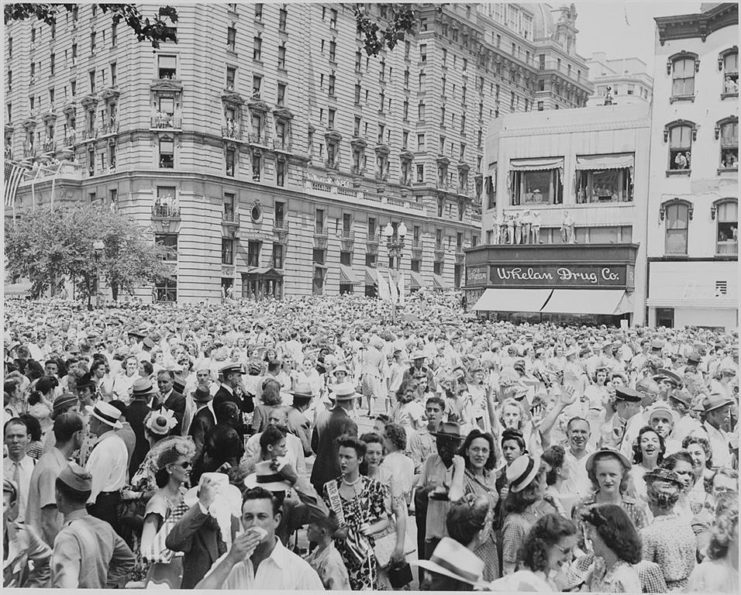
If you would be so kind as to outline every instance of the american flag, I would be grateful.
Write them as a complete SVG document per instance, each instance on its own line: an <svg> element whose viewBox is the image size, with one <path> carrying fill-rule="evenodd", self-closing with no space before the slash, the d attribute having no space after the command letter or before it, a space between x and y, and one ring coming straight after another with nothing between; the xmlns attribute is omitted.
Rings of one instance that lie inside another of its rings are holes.
<svg viewBox="0 0 741 595"><path fill-rule="evenodd" d="M8 161L5 161L5 176L4 203L5 207L11 207L14 205L17 189L23 178L26 168Z"/></svg>

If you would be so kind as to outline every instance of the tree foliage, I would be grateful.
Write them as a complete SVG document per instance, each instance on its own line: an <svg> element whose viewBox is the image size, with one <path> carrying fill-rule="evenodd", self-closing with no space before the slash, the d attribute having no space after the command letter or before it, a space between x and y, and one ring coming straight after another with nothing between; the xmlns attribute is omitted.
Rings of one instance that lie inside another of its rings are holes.
<svg viewBox="0 0 741 595"><path fill-rule="evenodd" d="M130 29L135 33L138 41L149 41L154 48L159 48L161 42L170 41L177 42L176 34L172 24L177 23L178 17L176 9L170 6L159 7L157 14L151 18L143 16L137 6L133 4L114 4L104 3L97 5L103 13L111 13L116 24L123 20ZM4 5L4 21L6 25L13 21L19 21L34 17L50 26L56 23L57 16L64 11L72 12L79 4L27 3L15 3Z"/></svg>
<svg viewBox="0 0 741 595"><path fill-rule="evenodd" d="M357 24L357 30L362 36L366 53L370 56L377 56L385 47L392 51L399 41L403 41L406 34L411 34L415 32L416 16L413 5L407 4L377 4L387 15L387 19L375 19L368 15L363 5L357 5L354 10Z"/></svg>
<svg viewBox="0 0 741 595"><path fill-rule="evenodd" d="M32 283L31 297L38 298L64 276L72 278L89 305L95 292L98 274L111 288L115 300L122 291L132 293L136 286L157 281L171 275L171 267L162 261L167 249L153 243L150 231L136 224L129 219L100 206L76 205L60 209L37 209L32 216L22 218L16 225L6 224L5 235L5 252L8 275L28 278ZM95 240L102 240L104 248L97 262L94 247Z"/></svg>

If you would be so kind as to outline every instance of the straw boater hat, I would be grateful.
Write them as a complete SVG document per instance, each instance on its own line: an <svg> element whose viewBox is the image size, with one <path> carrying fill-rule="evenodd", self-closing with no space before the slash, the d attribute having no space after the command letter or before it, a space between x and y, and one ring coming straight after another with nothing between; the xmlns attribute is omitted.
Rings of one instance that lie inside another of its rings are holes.
<svg viewBox="0 0 741 595"><path fill-rule="evenodd" d="M291 488L290 483L284 479L282 475L271 468L272 461L260 461L255 466L255 472L247 476L244 481L244 485L249 488L261 487L272 492L288 492ZM279 468L280 470L285 464L285 460Z"/></svg>
<svg viewBox="0 0 741 595"><path fill-rule="evenodd" d="M356 398L357 394L351 382L343 382L329 387L332 392L332 398L338 401L342 401L351 400Z"/></svg>
<svg viewBox="0 0 741 595"><path fill-rule="evenodd" d="M139 397L145 397L153 394L157 392L154 388L150 380L143 378L139 378L135 380L132 386L132 399L135 399Z"/></svg>
<svg viewBox="0 0 741 595"><path fill-rule="evenodd" d="M733 404L733 400L722 394L718 393L711 393L707 398L703 400L702 405L705 413Z"/></svg>
<svg viewBox="0 0 741 595"><path fill-rule="evenodd" d="M409 563L432 572L475 586L484 586L485 584L482 578L484 569L484 561L463 545L449 537L443 537L434 550L429 560L417 560Z"/></svg>
<svg viewBox="0 0 741 595"><path fill-rule="evenodd" d="M310 383L306 382L301 382L296 385L294 390L288 392L296 399L306 398L310 399L313 398L313 391Z"/></svg>
<svg viewBox="0 0 741 595"><path fill-rule="evenodd" d="M426 359L426 355L423 351L419 350L413 352L411 358L410 358L412 361L422 359Z"/></svg>
<svg viewBox="0 0 741 595"><path fill-rule="evenodd" d="M119 420L122 412L114 406L104 401L99 401L94 406L90 405L86 406L86 410L93 417L115 429L122 429L123 426Z"/></svg>
<svg viewBox="0 0 741 595"><path fill-rule="evenodd" d="M514 460L506 470L506 475L509 486L509 491L515 493L520 492L530 485L540 471L541 464L540 457L536 455L532 456L528 454L524 454Z"/></svg>

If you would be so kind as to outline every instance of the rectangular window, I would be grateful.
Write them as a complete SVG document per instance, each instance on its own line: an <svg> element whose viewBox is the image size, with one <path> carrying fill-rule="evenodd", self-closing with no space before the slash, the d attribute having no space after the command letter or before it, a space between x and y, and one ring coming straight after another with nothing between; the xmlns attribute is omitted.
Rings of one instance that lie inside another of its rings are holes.
<svg viewBox="0 0 741 595"><path fill-rule="evenodd" d="M738 51L732 51L725 54L723 58L723 94L733 95L734 94L738 95Z"/></svg>
<svg viewBox="0 0 741 595"><path fill-rule="evenodd" d="M117 45L117 23L113 22L115 23L112 23L111 32L111 46L114 47Z"/></svg>
<svg viewBox="0 0 741 595"><path fill-rule="evenodd" d="M228 148L226 151L225 175L229 177L235 177L236 154L236 150L232 148Z"/></svg>
<svg viewBox="0 0 741 595"><path fill-rule="evenodd" d="M696 62L694 58L680 58L674 60L672 64L672 97L679 97L694 96L695 68Z"/></svg>
<svg viewBox="0 0 741 595"><path fill-rule="evenodd" d="M234 91L235 87L236 73L237 69L234 67L226 66L226 89Z"/></svg>
<svg viewBox="0 0 741 595"><path fill-rule="evenodd" d="M738 169L738 122L727 122L721 126L720 135L720 148L721 168L736 170Z"/></svg>
<svg viewBox="0 0 741 595"><path fill-rule="evenodd" d="M287 9L284 7L279 10L279 32L284 33L286 32L287 20Z"/></svg>
<svg viewBox="0 0 741 595"><path fill-rule="evenodd" d="M278 269L282 269L284 265L284 246L279 243L273 243L272 260L272 264L273 268Z"/></svg>
<svg viewBox="0 0 741 595"><path fill-rule="evenodd" d="M576 170L576 192L577 204L592 203L621 202L631 202L633 198L633 188L632 179L629 167L620 169L590 170Z"/></svg>
<svg viewBox="0 0 741 595"><path fill-rule="evenodd" d="M286 47L285 42L278 47L278 69L286 69Z"/></svg>
<svg viewBox="0 0 741 595"><path fill-rule="evenodd" d="M684 204L667 205L665 215L666 223L665 248L666 254L675 255L687 255L688 226L688 216L689 208Z"/></svg>
<svg viewBox="0 0 741 595"><path fill-rule="evenodd" d="M691 126L675 126L670 129L669 148L669 170L686 170L691 169L690 159L692 143L693 131Z"/></svg>
<svg viewBox="0 0 741 595"><path fill-rule="evenodd" d="M442 275L444 262L442 261L434 261L433 264L433 273L436 275Z"/></svg>
<svg viewBox="0 0 741 595"><path fill-rule="evenodd" d="M236 28L232 27L228 27L227 32L227 49L232 52L236 52L236 32L237 34Z"/></svg>
<svg viewBox="0 0 741 595"><path fill-rule="evenodd" d="M274 217L274 225L276 228L283 229L285 220L285 203L277 201L276 200L274 210L275 208Z"/></svg>
<svg viewBox="0 0 741 595"><path fill-rule="evenodd" d="M515 171L510 174L512 178L511 205L537 205L562 204L563 196L563 188L559 168L550 170L528 171Z"/></svg>
<svg viewBox="0 0 741 595"><path fill-rule="evenodd" d="M341 251L340 254L340 264L348 266L352 266L352 252L346 251Z"/></svg>
<svg viewBox="0 0 741 595"><path fill-rule="evenodd" d="M175 276L170 277L160 278L155 285L155 300L158 302L175 303L177 300L177 277Z"/></svg>
<svg viewBox="0 0 741 595"><path fill-rule="evenodd" d="M248 246L247 265L250 267L259 267L261 246L262 242L258 241L248 241Z"/></svg>
<svg viewBox="0 0 741 595"><path fill-rule="evenodd" d="M376 218L372 217L368 217L368 228L367 232L368 234L368 238L371 239L375 238L377 231L377 223Z"/></svg>
<svg viewBox="0 0 741 595"><path fill-rule="evenodd" d="M159 167L170 169L174 168L174 141L168 138L164 138L159 140Z"/></svg>
<svg viewBox="0 0 741 595"><path fill-rule="evenodd" d="M254 9L255 20L259 22L261 22L263 17L263 3L256 3Z"/></svg>
<svg viewBox="0 0 741 595"><path fill-rule="evenodd" d="M315 234L321 235L325 234L325 213L324 209L317 208L315 212Z"/></svg>
<svg viewBox="0 0 741 595"><path fill-rule="evenodd" d="M115 62L110 64L110 68L111 84L112 87L116 87L117 83L117 71L116 64Z"/></svg>
<svg viewBox="0 0 741 595"><path fill-rule="evenodd" d="M229 265L234 264L234 240L227 238L222 238L222 256L221 260L222 264Z"/></svg>
<svg viewBox="0 0 741 595"><path fill-rule="evenodd" d="M738 204L736 200L727 200L717 205L717 233L716 254L721 255L732 255L736 256L738 253Z"/></svg>
<svg viewBox="0 0 741 595"><path fill-rule="evenodd" d="M91 70L90 72L89 70L89 76L90 92L94 94L96 90L95 85L96 87L96 81L95 70Z"/></svg>
<svg viewBox="0 0 741 595"><path fill-rule="evenodd" d="M335 74L330 74L329 76L328 93L331 98L335 95L335 83L336 79Z"/></svg>
<svg viewBox="0 0 741 595"><path fill-rule="evenodd" d="M336 59L336 45L337 47L336 41L330 41L329 46L329 60L331 61L335 61Z"/></svg>
<svg viewBox="0 0 741 595"><path fill-rule="evenodd" d="M261 88L262 76L258 75L253 75L252 88L252 92L253 98L260 98Z"/></svg>
<svg viewBox="0 0 741 595"><path fill-rule="evenodd" d="M90 49L91 53L95 53L96 47L96 32L91 32L90 37Z"/></svg>
<svg viewBox="0 0 741 595"><path fill-rule="evenodd" d="M163 260L168 261L177 261L178 249L178 234L174 233L155 233L155 244L162 246L165 250L163 256Z"/></svg>
<svg viewBox="0 0 741 595"><path fill-rule="evenodd" d="M50 56L50 75L54 76L55 72L55 55L53 52Z"/></svg>
<svg viewBox="0 0 741 595"><path fill-rule="evenodd" d="M158 78L167 80L176 79L177 77L177 57L174 55L158 55Z"/></svg>
<svg viewBox="0 0 741 595"><path fill-rule="evenodd" d="M261 52L262 40L259 35L254 37L253 42L253 60L257 61L261 61Z"/></svg>
<svg viewBox="0 0 741 595"><path fill-rule="evenodd" d="M321 265L325 264L326 249L314 248L313 251L313 263Z"/></svg>
<svg viewBox="0 0 741 595"><path fill-rule="evenodd" d="M252 157L252 180L258 183L261 179L261 164L262 160L259 153L253 152Z"/></svg>
<svg viewBox="0 0 741 595"><path fill-rule="evenodd" d="M276 182L277 186L281 187L285 187L286 162L285 160L278 160L276 163Z"/></svg>

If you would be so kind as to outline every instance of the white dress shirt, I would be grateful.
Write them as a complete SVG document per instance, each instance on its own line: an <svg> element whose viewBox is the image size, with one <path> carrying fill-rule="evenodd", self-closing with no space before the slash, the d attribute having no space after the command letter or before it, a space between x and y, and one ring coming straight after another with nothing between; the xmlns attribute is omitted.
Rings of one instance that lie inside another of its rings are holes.
<svg viewBox="0 0 741 595"><path fill-rule="evenodd" d="M113 492L121 490L127 481L128 469L128 453L125 443L116 432L110 431L101 436L94 447L86 463L86 469L92 476L92 491L88 503L94 503L101 492Z"/></svg>
<svg viewBox="0 0 741 595"><path fill-rule="evenodd" d="M30 483L31 478L35 465L35 461L30 456L26 455L17 463L18 467L17 476L19 492L18 513L17 521L21 522L25 520L25 516L28 499ZM16 477L16 463L12 461L9 457L4 457L4 470L3 477L14 481Z"/></svg>

